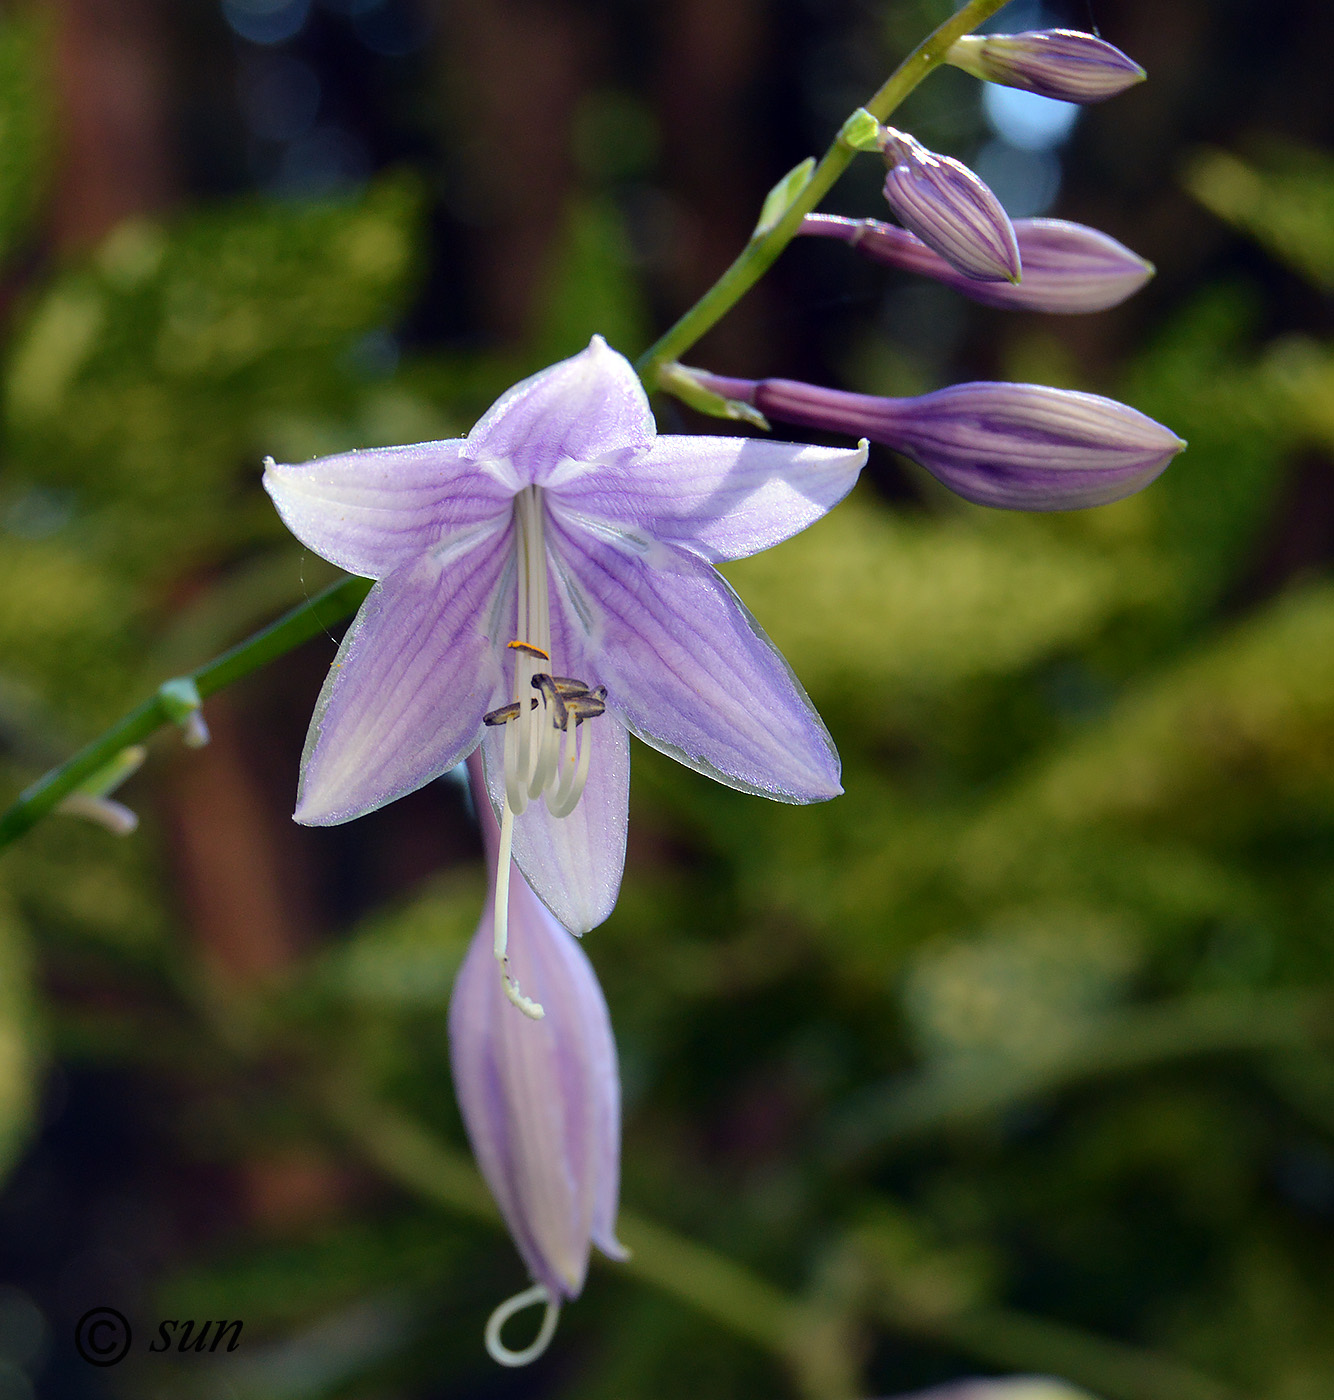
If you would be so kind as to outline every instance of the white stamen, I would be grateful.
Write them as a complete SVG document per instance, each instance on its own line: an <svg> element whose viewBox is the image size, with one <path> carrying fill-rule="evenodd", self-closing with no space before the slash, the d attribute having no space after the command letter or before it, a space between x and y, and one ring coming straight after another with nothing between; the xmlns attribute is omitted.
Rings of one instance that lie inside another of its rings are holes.
<svg viewBox="0 0 1334 1400"><path fill-rule="evenodd" d="M504 793L494 915L495 955L501 969L506 995L525 1014L537 1020L545 1014L541 1005L523 994L509 969L507 957L509 883L514 818L522 814L530 803L544 796L549 814L559 819L569 815L577 805L586 785L591 763L591 725L565 710L549 679L534 688L533 677L559 672L551 657L549 578L544 531L544 508L538 487L521 490L515 502L517 638L510 648L514 658L514 697L519 713L504 724Z"/></svg>
<svg viewBox="0 0 1334 1400"><path fill-rule="evenodd" d="M487 1351L496 1362L507 1367L520 1367L531 1363L544 1353L553 1337L559 1317L560 1304L544 1284L536 1284L499 1305L491 1315L487 1323L484 1336ZM536 1304L545 1304L545 1313L537 1336L532 1343L521 1351L514 1351L504 1345L500 1336L502 1328L516 1313Z"/></svg>
<svg viewBox="0 0 1334 1400"><path fill-rule="evenodd" d="M517 980L510 971L507 953L508 939L508 915L513 823L513 814L507 802L502 812L498 857L495 903L493 921L493 952L500 969L506 996L521 1011L531 1019L538 1020L545 1016L544 1007L522 993Z"/></svg>

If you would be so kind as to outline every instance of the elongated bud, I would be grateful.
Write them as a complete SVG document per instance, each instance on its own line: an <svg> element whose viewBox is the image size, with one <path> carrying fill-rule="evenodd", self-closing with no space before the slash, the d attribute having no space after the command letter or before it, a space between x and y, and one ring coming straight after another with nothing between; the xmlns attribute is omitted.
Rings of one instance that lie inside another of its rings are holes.
<svg viewBox="0 0 1334 1400"><path fill-rule="evenodd" d="M970 35L957 40L945 56L948 62L982 79L1074 103L1095 103L1117 95L1147 78L1145 70L1114 46L1093 35L1068 29L1033 30L1010 35Z"/></svg>
<svg viewBox="0 0 1334 1400"><path fill-rule="evenodd" d="M507 997L493 957L493 915L490 901L456 979L449 1012L451 1060L456 1093L474 1155L536 1286L498 1309L488 1330L488 1348L500 1363L514 1365L534 1359L541 1349L512 1352L500 1341L500 1330L512 1312L531 1303L546 1303L548 1316L538 1340L546 1346L560 1302L577 1297L583 1288L592 1242L613 1259L626 1257L614 1235L619 1183L620 1095L616 1053L606 1004L592 967L577 940L554 919L516 870L510 882L508 958L518 980L546 1009L542 1020L527 1018ZM476 758L469 760L476 806L491 861L495 858L499 835Z"/></svg>
<svg viewBox="0 0 1334 1400"><path fill-rule="evenodd" d="M903 224L959 271L969 277L989 281L1019 282L1022 264L1013 226L995 195L979 177L955 158L936 155L905 133L886 127L882 135L882 148L888 167L884 188L885 198Z"/></svg>
<svg viewBox="0 0 1334 1400"><path fill-rule="evenodd" d="M960 384L915 398L896 399L849 393L793 381L773 379L755 382L706 375L703 382L717 393L750 402L775 419L871 439L890 446L917 461L952 491L980 505L1030 511L1068 510L1106 504L1135 493L1151 482L1185 445L1174 433L1131 407L1097 395L1028 384L980 382Z"/></svg>
<svg viewBox="0 0 1334 1400"><path fill-rule="evenodd" d="M802 234L840 239L875 261L941 281L975 301L1000 308L1062 314L1095 312L1115 306L1140 289L1154 275L1154 266L1108 235L1089 227L1062 220L1037 218L1015 220L1013 224L1024 273L1021 283L985 282L963 275L909 231L881 221L825 215L807 215L798 231Z"/></svg>

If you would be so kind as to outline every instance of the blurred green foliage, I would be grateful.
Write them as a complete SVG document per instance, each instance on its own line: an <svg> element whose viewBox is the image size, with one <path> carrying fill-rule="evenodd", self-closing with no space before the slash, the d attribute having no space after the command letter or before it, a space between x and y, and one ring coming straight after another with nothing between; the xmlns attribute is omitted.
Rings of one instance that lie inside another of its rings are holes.
<svg viewBox="0 0 1334 1400"><path fill-rule="evenodd" d="M1251 588L1257 551L1294 459L1334 449L1334 347L1308 339L1261 344L1246 287L1205 289L1111 387L1191 440L1191 450L1144 496L1082 516L1030 518L991 514L923 492L930 509L892 509L869 485L797 541L727 570L825 713L844 759L845 797L813 809L763 804L636 749L631 857L618 913L586 941L614 1010L626 1089L625 1201L805 1299L828 1323L829 1348L867 1361L867 1387L898 1390L968 1370L1054 1371L1110 1400L1325 1400L1334 1390L1334 594L1325 577L1298 578L1272 597ZM603 332L632 353L648 335L616 208L594 195L572 207L524 359L415 357L385 368L375 349L410 297L423 235L419 189L396 178L326 205L253 202L118 229L90 256L33 281L12 316L2 395L0 706L4 776L16 788L173 671L205 659L327 578L290 543L258 488L259 462L461 431L509 379ZM181 1159L235 1165L283 1151L360 1164L320 1111L322 1084L341 1075L397 1105L445 1142L463 1143L448 1087L443 1009L484 892L480 868L455 867L306 957L276 991L244 995L210 983L183 922L161 820L130 842L55 817L6 856L0 912L0 1161L11 1162L30 1126L42 1052L186 1086ZM245 1318L245 1367L226 1371L231 1396L497 1394L477 1337L490 1305L520 1283L519 1265L494 1228L415 1199L407 1166L394 1193L362 1181L334 1220L281 1239L252 1224L173 1263L158 1289L180 1314ZM836 1394L816 1371L785 1380L750 1342L608 1269L595 1277L535 1386L572 1398ZM1313 282L1329 285L1334 168L1305 157L1255 166L1221 153L1200 157L1189 178L1201 200ZM0 246L13 249L38 198L43 115L32 31L0 26ZM125 1369L124 1394L222 1395L215 1374ZM134 798L149 809L168 766L169 735ZM46 994L39 1022L27 984L35 962Z"/></svg>

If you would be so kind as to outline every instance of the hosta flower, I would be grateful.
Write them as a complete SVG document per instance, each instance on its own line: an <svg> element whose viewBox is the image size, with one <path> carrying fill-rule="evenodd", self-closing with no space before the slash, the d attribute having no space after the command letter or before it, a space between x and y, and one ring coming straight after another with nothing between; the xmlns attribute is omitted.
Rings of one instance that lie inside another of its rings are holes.
<svg viewBox="0 0 1334 1400"><path fill-rule="evenodd" d="M487 1348L501 1364L518 1365L535 1358L549 1341L561 1303L582 1292L592 1243L612 1259L626 1257L615 1235L619 1180L620 1092L615 1048L607 1007L591 965L575 937L558 924L521 877L510 883L508 956L516 977L540 999L547 1014L538 1022L515 1013L492 963L494 924L491 908L485 913L456 979L449 1011L451 1062L456 1093L474 1155L535 1284L496 1310L487 1329ZM504 1324L519 1308L543 1303L547 1312L535 1343L521 1352L512 1351L500 1337ZM488 855L498 857L499 834L475 756L469 763Z"/></svg>
<svg viewBox="0 0 1334 1400"><path fill-rule="evenodd" d="M803 235L839 239L876 262L937 280L979 303L1004 309L1075 315L1114 307L1140 289L1154 273L1154 266L1105 233L1073 222L1044 218L1017 219L1012 222L1024 272L1020 282L986 281L963 274L906 229L877 220L814 214L805 217L799 231Z"/></svg>
<svg viewBox="0 0 1334 1400"><path fill-rule="evenodd" d="M911 399L858 394L782 379L747 381L691 371L701 387L759 409L765 416L821 429L861 436L886 444L914 459L952 491L980 505L1028 511L1070 510L1112 503L1148 486L1186 444L1169 429L1125 404L1094 394L1023 383L978 382L958 384Z"/></svg>
<svg viewBox="0 0 1334 1400"><path fill-rule="evenodd" d="M839 762L828 733L784 660L712 565L773 546L815 521L851 488L866 452L733 437L658 435L641 385L630 364L596 336L586 351L524 381L504 394L465 438L330 456L301 465L266 464L265 484L285 522L304 544L333 563L378 581L344 639L320 696L307 740L295 818L304 824L335 824L373 810L446 772L483 740L489 792L501 823L496 942L503 955L510 850L532 887L565 927L582 932L608 916L624 866L630 733L729 786L792 802L822 801L839 793ZM541 1012L510 980L510 995L532 1015Z"/></svg>
<svg viewBox="0 0 1334 1400"><path fill-rule="evenodd" d="M934 154L906 132L886 127L881 134L882 151L888 168L883 190L886 201L907 228L964 275L981 280L1017 283L1021 280L1021 259L1013 226L998 199L981 178L955 158Z"/></svg>
<svg viewBox="0 0 1334 1400"><path fill-rule="evenodd" d="M1065 29L1050 29L1011 34L967 35L954 42L945 60L981 79L1034 92L1053 99L1079 103L1099 102L1125 91L1146 78L1144 69L1111 44L1091 34Z"/></svg>

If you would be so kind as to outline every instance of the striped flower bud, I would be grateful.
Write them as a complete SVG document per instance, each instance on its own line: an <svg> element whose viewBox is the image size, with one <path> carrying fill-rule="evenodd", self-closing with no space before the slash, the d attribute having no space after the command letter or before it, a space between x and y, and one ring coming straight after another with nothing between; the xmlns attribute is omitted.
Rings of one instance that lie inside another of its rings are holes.
<svg viewBox="0 0 1334 1400"><path fill-rule="evenodd" d="M1145 80L1145 70L1114 46L1090 34L1064 29L1049 29L1010 34L969 35L957 40L946 55L947 61L981 79L1070 102L1087 104L1108 99Z"/></svg>
<svg viewBox="0 0 1334 1400"><path fill-rule="evenodd" d="M984 282L962 274L909 231L874 219L859 220L827 215L806 215L799 233L840 239L875 261L942 282L978 302L999 308L1062 314L1086 313L1113 307L1140 289L1154 273L1153 265L1105 234L1074 222L1033 217L1012 222L1022 262L1023 276L1021 283Z"/></svg>
<svg viewBox="0 0 1334 1400"><path fill-rule="evenodd" d="M1021 274L1020 254L1011 222L994 194L981 179L958 160L933 153L905 133L886 127L880 140L888 168L883 195L901 222L961 273L977 280L1019 282Z"/></svg>
<svg viewBox="0 0 1334 1400"><path fill-rule="evenodd" d="M546 1015L534 1021L512 1003L496 970L491 900L456 978L449 1013L451 1060L456 1094L475 1157L535 1285L496 1309L486 1330L487 1349L501 1365L522 1365L536 1358L549 1342L562 1300L577 1298L583 1287L592 1243L613 1259L626 1257L614 1234L619 1185L620 1095L616 1053L607 1007L593 969L576 938L562 927L516 871L509 887L508 965L514 976L542 1005ZM545 1303L546 1315L535 1343L521 1351L511 1351L500 1339L501 1328L521 1307ZM499 834L476 758L472 758L473 789L491 864Z"/></svg>
<svg viewBox="0 0 1334 1400"><path fill-rule="evenodd" d="M849 393L788 380L747 381L702 374L703 385L727 397L749 403L768 417L881 442L911 457L956 494L981 505L1029 511L1067 510L1107 504L1132 494L1150 483L1185 445L1174 433L1131 407L1097 395L1028 384L980 382L960 384L914 398L899 399Z"/></svg>

